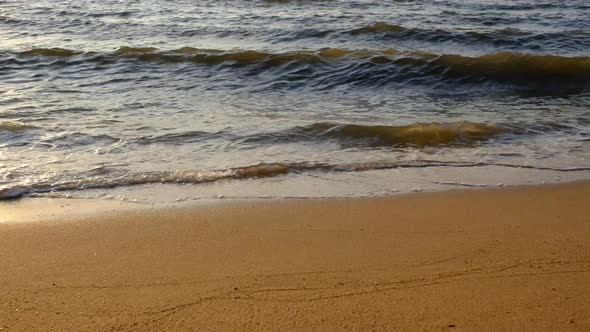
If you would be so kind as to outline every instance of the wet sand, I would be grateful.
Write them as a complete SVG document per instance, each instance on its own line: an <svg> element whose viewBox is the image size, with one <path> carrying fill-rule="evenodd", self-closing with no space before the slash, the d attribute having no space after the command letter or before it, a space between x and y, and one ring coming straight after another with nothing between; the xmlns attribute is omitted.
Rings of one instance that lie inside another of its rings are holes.
<svg viewBox="0 0 590 332"><path fill-rule="evenodd" d="M194 206L148 207L90 200L28 199L0 203L0 295L0 330L225 330L295 330L299 329L354 330L590 330L590 182L568 184L502 189L425 193L378 199L231 201Z"/></svg>

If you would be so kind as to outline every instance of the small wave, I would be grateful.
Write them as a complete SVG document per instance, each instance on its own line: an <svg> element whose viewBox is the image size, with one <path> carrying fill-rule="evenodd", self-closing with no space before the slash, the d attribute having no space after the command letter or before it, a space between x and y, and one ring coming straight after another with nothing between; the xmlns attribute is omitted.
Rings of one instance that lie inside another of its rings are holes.
<svg viewBox="0 0 590 332"><path fill-rule="evenodd" d="M254 165L218 170L203 171L195 170L190 170L171 172L153 172L131 173L120 176L93 176L71 180L65 180L24 185L11 185L0 187L0 199L10 199L35 194L78 190L99 189L107 189L116 187L152 184L199 184L223 180L234 180L273 177L277 176L310 172L359 172L405 168L458 167L488 167L493 166L500 167L533 169L560 172L585 172L590 171L588 167L570 168L561 168L539 167L526 165L476 162L478 163L446 162L424 160L420 161L399 163L379 163L375 162L348 164L309 163L262 163Z"/></svg>
<svg viewBox="0 0 590 332"><path fill-rule="evenodd" d="M166 143L171 144L178 144L178 145L202 141L205 140L213 139L222 137L224 133L220 132L191 131L190 131L186 131L188 132L171 133L159 135L145 136L139 137L136 141L140 144Z"/></svg>
<svg viewBox="0 0 590 332"><path fill-rule="evenodd" d="M111 17L109 16L116 17L127 18L133 15L134 13L135 12L127 11L122 11L120 12L116 12L96 13L88 13L83 16L85 17L94 18Z"/></svg>
<svg viewBox="0 0 590 332"><path fill-rule="evenodd" d="M394 125L376 125L329 123L321 122L303 126L297 126L274 132L266 132L245 136L227 137L241 144L259 143L264 144L303 142L330 140L337 140L348 146L416 147L420 148L432 146L461 147L466 146L470 147L494 139L506 139L510 140L550 134L573 135L584 137L588 135L588 124L584 117L569 123L557 123L541 121L534 123L500 123L494 124L465 121L441 123L440 122L416 123L398 126Z"/></svg>
<svg viewBox="0 0 590 332"><path fill-rule="evenodd" d="M576 84L584 89L590 81L590 57L569 57L554 55L536 55L523 53L503 52L472 57L453 54L438 54L421 51L402 51L394 49L372 50L366 49L354 50L335 48L328 48L315 51L309 50L293 51L282 53L274 53L252 50L240 50L232 51L201 49L186 47L165 52L155 48L122 47L113 53L84 52L84 61L110 62L120 59L131 59L149 62L191 62L209 65L234 64L263 66L261 69L272 68L286 64L314 64L329 65L344 64L338 68L343 70L343 83L348 82L356 77L360 80L367 80L369 84L377 80L383 81L408 80L419 77L434 76L470 81L493 81L535 85L549 85L557 88ZM82 52L62 49L34 49L16 54L21 57L46 57L75 58L74 64L80 64ZM349 72L349 64L353 64L354 73ZM369 65L359 69L358 63ZM325 80L324 74L317 79Z"/></svg>
<svg viewBox="0 0 590 332"><path fill-rule="evenodd" d="M100 142L112 144L120 141L122 139L106 134L95 134L73 131L62 131L55 133L47 134L40 138L40 143L48 145L55 149L70 148L74 146L87 146L96 144Z"/></svg>
<svg viewBox="0 0 590 332"><path fill-rule="evenodd" d="M254 65L260 65L273 67L289 63L309 64L320 63L325 63L348 59L369 59L376 56L386 56L390 57L401 56L407 53L395 49L373 50L354 50L335 48L328 48L317 50L305 50L276 53L254 50L228 50L202 49L190 47L184 47L172 50L162 50L152 47L134 47L124 46L111 53L106 53L90 51L86 52L57 48L38 48L20 52L12 53L18 57L35 59L40 58L62 58L66 60L76 57L72 64L79 64L85 61L90 62L109 63L119 60L132 59L147 62L174 63L190 62L208 65L231 64ZM427 52L417 53L428 58ZM61 65L68 65L67 61L57 63ZM14 63L13 58L4 61ZM12 52L3 52L8 54Z"/></svg>
<svg viewBox="0 0 590 332"><path fill-rule="evenodd" d="M353 34L375 33L388 32L400 32L408 30L402 26L393 24L390 24L380 21L371 25L351 30L350 32Z"/></svg>
<svg viewBox="0 0 590 332"><path fill-rule="evenodd" d="M468 143L491 138L508 130L497 126L479 123L469 122L456 122L454 123L420 123L404 126L378 126L356 125L338 125L327 123L316 124L310 128L314 131L319 131L322 136L341 138L366 139L373 139L388 145L401 145L430 146Z"/></svg>
<svg viewBox="0 0 590 332"><path fill-rule="evenodd" d="M346 33L359 36L374 36L380 40L387 39L424 41L429 42L454 42L469 45L475 44L500 46L507 48L522 50L555 50L559 51L568 50L582 51L590 47L590 34L584 30L570 30L555 32L545 32L520 30L515 28L485 29L473 30L469 29L455 30L412 27L406 27L379 21L370 25L350 30Z"/></svg>
<svg viewBox="0 0 590 332"><path fill-rule="evenodd" d="M181 62L193 62L207 64L218 64L227 62L231 62L245 64L256 64L277 65L291 62L310 63L316 63L332 59L340 59L348 57L358 58L379 55L393 55L400 54L400 52L392 49L380 50L353 50L334 48L328 48L317 51L306 50L281 53L272 53L254 50L244 50L230 51L210 49L201 49L189 47L185 47L170 51L161 51L155 48L147 47L148 48L121 47L114 53L120 57L135 58L147 61Z"/></svg>
<svg viewBox="0 0 590 332"><path fill-rule="evenodd" d="M519 3L513 4L507 4L499 3L489 4L487 3L479 4L479 7L483 10L491 10L514 11L525 11L539 9L543 9L560 8L562 5L558 3L546 2L537 2L539 3L523 4Z"/></svg>
<svg viewBox="0 0 590 332"><path fill-rule="evenodd" d="M12 17L2 16L0 14L0 23L11 24L16 24L21 23L21 21Z"/></svg>
<svg viewBox="0 0 590 332"><path fill-rule="evenodd" d="M84 52L60 48L36 48L18 53L23 56L32 57L36 56L59 57L70 57L81 54Z"/></svg>
<svg viewBox="0 0 590 332"><path fill-rule="evenodd" d="M268 141L292 141L303 140L334 139L348 141L356 141L363 144L386 146L415 146L419 147L449 145L459 145L472 144L478 141L490 139L500 134L510 131L506 128L490 124L463 121L450 123L419 123L403 126L366 125L352 124L316 123L308 126L292 128L283 132L255 135L244 139L245 142Z"/></svg>
<svg viewBox="0 0 590 332"><path fill-rule="evenodd" d="M6 131L16 133L23 132L32 129L38 129L38 127L21 123L15 122L0 122L0 131Z"/></svg>
<svg viewBox="0 0 590 332"><path fill-rule="evenodd" d="M440 65L448 69L448 74L465 77L476 76L503 81L526 81L530 82L551 80L566 79L590 81L590 57L566 57L551 55L535 55L506 52L491 54L478 57L468 57L456 55L443 55L430 62L436 65Z"/></svg>

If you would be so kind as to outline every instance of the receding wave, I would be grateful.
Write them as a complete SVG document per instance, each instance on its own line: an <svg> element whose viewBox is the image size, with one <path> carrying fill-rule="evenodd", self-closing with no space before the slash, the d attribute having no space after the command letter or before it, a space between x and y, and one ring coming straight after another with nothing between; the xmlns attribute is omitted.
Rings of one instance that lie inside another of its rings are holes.
<svg viewBox="0 0 590 332"><path fill-rule="evenodd" d="M274 68L288 64L319 64L323 66L336 65L343 70L343 83L354 79L365 80L369 83L379 80L385 82L398 79L407 81L417 77L430 76L475 81L492 80L496 81L535 84L545 84L557 86L583 83L585 87L590 81L590 57L568 57L553 55L538 55L509 52L503 52L472 57L452 54L437 54L420 51L402 51L394 49L372 50L364 49L356 50L329 48L314 51L310 50L293 51L282 53L273 53L254 50L210 50L187 47L169 51L164 51L154 48L121 47L113 53L83 52L61 49L35 49L17 53L16 56L23 58L55 57L65 59L60 64L67 63L68 59L75 58L74 64L79 64L82 56L84 61L109 62L125 59L131 59L140 61L165 63L172 62L191 62L210 65L233 64L262 66L266 68ZM320 80L326 80L322 77L311 76ZM359 68L358 64L370 65ZM356 64L351 68L350 63Z"/></svg>
<svg viewBox="0 0 590 332"><path fill-rule="evenodd" d="M223 180L234 180L272 177L290 174L297 174L311 172L360 172L404 168L459 167L469 168L474 167L487 167L494 166L501 167L546 170L561 172L583 172L590 171L589 167L561 168L539 167L527 165L477 162L473 163L463 162L448 162L423 160L414 162L386 163L373 162L348 164L311 163L262 163L254 165L218 170L188 170L172 172L152 172L130 173L118 176L107 174L103 176L92 176L69 180L59 180L23 185L16 185L0 187L0 199L18 198L27 195L78 190L101 189L107 189L116 187L155 184L199 184Z"/></svg>
<svg viewBox="0 0 590 332"><path fill-rule="evenodd" d="M464 121L449 123L419 123L402 126L368 125L351 124L317 123L307 126L292 128L282 132L257 135L245 138L244 142L269 141L285 141L331 139L347 141L360 141L370 145L393 146L415 146L419 147L449 145L461 145L470 144L489 139L510 131L509 129L496 125Z"/></svg>

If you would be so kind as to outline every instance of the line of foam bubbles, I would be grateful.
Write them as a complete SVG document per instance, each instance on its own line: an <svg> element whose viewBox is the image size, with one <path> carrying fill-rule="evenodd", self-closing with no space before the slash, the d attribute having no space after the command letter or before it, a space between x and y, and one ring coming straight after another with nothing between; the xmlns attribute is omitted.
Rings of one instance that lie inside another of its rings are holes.
<svg viewBox="0 0 590 332"><path fill-rule="evenodd" d="M367 163L345 164L340 165L323 163L264 163L241 167L208 171L190 170L171 172L153 172L131 173L116 177L90 177L73 180L62 180L26 185L13 185L0 188L0 199L16 198L37 193L59 192L66 191L96 189L106 189L124 186L132 186L150 184L198 184L224 180L233 180L272 177L290 174L317 172L360 172L378 170L406 168L455 167L467 168L492 166L541 170L560 172L573 172L590 171L590 167L562 168L541 167L525 165L498 163L486 163L482 162L472 163L450 162L430 161L426 160L418 162L396 163Z"/></svg>

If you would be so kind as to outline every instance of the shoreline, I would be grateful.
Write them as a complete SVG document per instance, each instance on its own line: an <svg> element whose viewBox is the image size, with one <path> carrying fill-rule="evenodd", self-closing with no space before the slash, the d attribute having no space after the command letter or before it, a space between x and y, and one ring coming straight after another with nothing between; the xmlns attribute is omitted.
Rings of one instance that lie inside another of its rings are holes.
<svg viewBox="0 0 590 332"><path fill-rule="evenodd" d="M244 329L267 330L287 329L374 330L412 329L443 330L467 329L582 330L590 329L590 203L590 181L575 183L415 193L376 198L256 200L236 200L169 206L140 206L110 201L59 199L29 199L0 203L0 234L5 248L0 252L0 290L5 296L0 305L0 327L9 331L31 329L81 330Z"/></svg>
<svg viewBox="0 0 590 332"><path fill-rule="evenodd" d="M583 167L556 169L494 164L470 165L439 165L435 162L430 165L411 165L370 169L355 171L306 171L300 172L289 167L303 167L300 165L262 164L225 171L201 174L197 171L194 179L192 171L160 178L161 174L134 184L127 184L127 180L107 181L106 185L93 186L93 182L68 185L69 190L62 189L55 192L46 192L50 186L35 194L36 190L35 185L20 187L7 188L0 190L0 201L4 199L34 196L57 198L116 200L149 204L157 204L164 203L173 204L178 202L221 198L234 199L285 198L319 199L332 198L379 197L418 192L444 191L477 188L514 187L532 185L567 183L590 180L590 170ZM362 164L353 167L364 168ZM207 181L209 175L214 176Z"/></svg>
<svg viewBox="0 0 590 332"><path fill-rule="evenodd" d="M32 222L41 222L45 220L68 222L75 222L79 220L104 216L109 217L125 214L145 213L149 211L162 212L177 212L185 210L214 208L215 207L227 208L238 207L243 204L269 205L282 204L290 204L300 202L310 202L341 203L355 201L386 201L418 197L422 197L477 192L506 192L528 190L553 190L573 186L579 186L590 185L590 180L578 180L562 182L489 186L464 186L450 187L445 189L417 190L398 192L394 191L387 194L371 196L320 196L316 197L284 196L252 196L228 196L196 198L177 201L147 202L141 202L112 198L108 199L91 197L87 198L71 197L19 197L0 200L0 223L13 222L23 223Z"/></svg>

